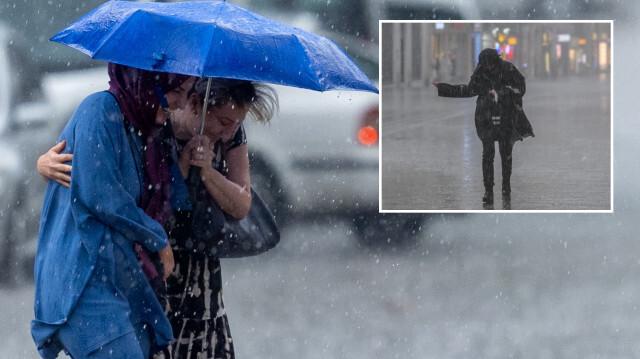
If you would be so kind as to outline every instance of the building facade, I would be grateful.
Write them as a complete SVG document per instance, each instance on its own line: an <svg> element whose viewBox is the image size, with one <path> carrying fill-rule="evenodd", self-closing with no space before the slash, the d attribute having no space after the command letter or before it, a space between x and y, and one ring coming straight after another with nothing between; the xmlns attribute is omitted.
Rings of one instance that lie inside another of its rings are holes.
<svg viewBox="0 0 640 359"><path fill-rule="evenodd" d="M508 23L402 22L382 22L381 27L381 80L383 86L422 86L434 79L451 82L467 82L476 65L479 52L485 48L495 48L505 60L513 62L527 78L551 78L600 72L610 73L612 54L611 22L547 23Z"/></svg>

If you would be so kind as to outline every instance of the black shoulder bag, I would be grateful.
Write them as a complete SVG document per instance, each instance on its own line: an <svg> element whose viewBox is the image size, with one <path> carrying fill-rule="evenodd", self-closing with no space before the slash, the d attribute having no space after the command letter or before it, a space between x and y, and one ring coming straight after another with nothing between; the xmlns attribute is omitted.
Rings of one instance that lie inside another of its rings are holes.
<svg viewBox="0 0 640 359"><path fill-rule="evenodd" d="M198 201L194 207L192 219L192 231L196 241L201 243L196 247L205 247L211 255L220 258L234 258L258 255L273 248L279 243L280 235L276 221L266 204L252 186L251 190L252 200L248 215L240 221L224 213L212 199L208 201ZM218 224L220 215L225 220L221 229Z"/></svg>
<svg viewBox="0 0 640 359"><path fill-rule="evenodd" d="M189 188L189 195L193 210L191 218L191 232L194 242L194 248L206 248L211 255L220 258L237 258L257 255L272 249L279 243L280 233L273 215L265 203L252 186L251 190L252 201L248 215L244 218L239 220L223 212L210 195L200 188L203 187L198 178L192 178L191 170L187 182Z"/></svg>

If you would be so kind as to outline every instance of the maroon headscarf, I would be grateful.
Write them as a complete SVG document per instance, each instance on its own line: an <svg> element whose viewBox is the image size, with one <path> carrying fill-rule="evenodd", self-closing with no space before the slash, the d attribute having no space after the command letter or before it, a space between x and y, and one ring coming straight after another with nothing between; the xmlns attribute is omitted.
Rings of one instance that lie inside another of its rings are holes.
<svg viewBox="0 0 640 359"><path fill-rule="evenodd" d="M142 143L146 145L144 152L144 190L141 196L141 208L152 218L164 225L170 214L170 186L169 165L170 155L163 147L160 132L163 126L155 124L157 113L160 103L156 87L160 87L165 94L181 85L189 76L174 74L148 71L116 64L110 62L108 67L110 90L115 94L119 106L125 118L142 137Z"/></svg>

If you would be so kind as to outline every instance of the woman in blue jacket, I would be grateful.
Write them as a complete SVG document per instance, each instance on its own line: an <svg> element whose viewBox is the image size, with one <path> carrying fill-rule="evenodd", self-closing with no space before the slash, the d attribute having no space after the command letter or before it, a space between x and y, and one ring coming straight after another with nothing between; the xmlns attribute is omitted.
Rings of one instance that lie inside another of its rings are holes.
<svg viewBox="0 0 640 359"><path fill-rule="evenodd" d="M141 269L133 249L133 242L137 241L149 251L158 253L166 276L174 269L173 256L163 225L169 214L169 156L162 142L162 124L168 115L160 105L160 100L165 97L171 110L185 106L187 91L196 79L186 76L145 71L109 63L110 90L91 95L82 102L59 137L66 142L66 152L74 152L74 170L71 174L70 189L50 181L45 192L35 266L35 318L31 323L32 335L42 358L55 358L62 349L75 358L148 358L151 345L168 345L172 339L171 327L150 285ZM145 145L144 156L135 156L126 131L138 134Z"/></svg>

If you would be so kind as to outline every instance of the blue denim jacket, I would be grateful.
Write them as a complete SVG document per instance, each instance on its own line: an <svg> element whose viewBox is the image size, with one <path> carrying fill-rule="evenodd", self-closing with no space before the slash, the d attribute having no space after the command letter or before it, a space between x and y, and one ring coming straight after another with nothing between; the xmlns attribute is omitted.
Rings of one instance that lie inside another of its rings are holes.
<svg viewBox="0 0 640 359"><path fill-rule="evenodd" d="M132 154L126 133L121 112L113 96L105 91L88 96L78 108L58 139L67 141L65 153L73 153L73 169L71 175L71 188L66 188L50 180L45 192L35 264L35 297L34 304L35 318L31 324L33 338L42 355L49 345L53 351L60 350L51 341L52 336L59 327L68 321L83 293L96 293L86 290L99 262L114 263L111 267L101 268L100 276L115 283L125 275L131 279L132 288L122 288L131 311L116 317L125 328L128 321L141 321L151 324L157 345L168 345L173 336L170 324L140 269L121 272L129 263L136 263L131 242L138 241L154 252L168 245L166 234L162 226L147 215L137 205L141 189L142 178L140 158ZM87 327L85 334L97 344L111 340L114 333L108 333L98 323ZM124 255L114 256L113 245L118 245ZM101 323L113 327L120 327L118 323Z"/></svg>

